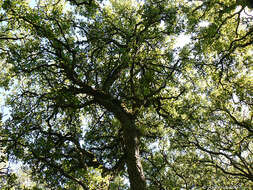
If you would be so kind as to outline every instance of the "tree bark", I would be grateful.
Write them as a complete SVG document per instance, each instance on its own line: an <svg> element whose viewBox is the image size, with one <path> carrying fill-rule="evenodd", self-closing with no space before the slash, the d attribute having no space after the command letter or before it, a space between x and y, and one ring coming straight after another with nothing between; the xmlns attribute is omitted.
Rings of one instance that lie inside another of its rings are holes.
<svg viewBox="0 0 253 190"><path fill-rule="evenodd" d="M90 86L85 86L84 92L93 96L94 97L94 101L103 106L109 111L113 113L116 118L120 121L123 131L124 145L124 149L126 157L126 161L127 169L129 175L130 185L131 190L146 190L146 182L142 166L140 159L140 154L139 149L140 143L139 139L138 130L135 124L135 118L122 107L120 101L113 99L110 95L94 90Z"/></svg>
<svg viewBox="0 0 253 190"><path fill-rule="evenodd" d="M127 169L129 176L131 190L145 190L146 188L146 182L141 162L140 157L139 147L140 145L138 131L135 125L134 120L125 116L122 120L122 117L120 120L123 130L124 141L126 160Z"/></svg>

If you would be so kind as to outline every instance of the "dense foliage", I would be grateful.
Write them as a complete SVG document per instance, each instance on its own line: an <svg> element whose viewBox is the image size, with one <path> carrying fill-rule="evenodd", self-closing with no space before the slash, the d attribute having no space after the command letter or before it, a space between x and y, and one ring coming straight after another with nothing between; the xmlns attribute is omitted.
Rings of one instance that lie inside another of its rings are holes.
<svg viewBox="0 0 253 190"><path fill-rule="evenodd" d="M0 0L0 84L7 92L6 107L0 132L0 146L4 160L21 162L30 177L37 185L25 188L43 189L130 189L134 190L155 189L177 189L240 188L250 189L253 185L253 111L253 72L253 20L252 1L240 0L169 0L142 0L121 0L99 1L93 0L48 0L42 1ZM9 176L5 176L0 188L11 189L4 185ZM20 184L12 182L13 189L21 188ZM178 45L179 39L187 41L183 46Z"/></svg>

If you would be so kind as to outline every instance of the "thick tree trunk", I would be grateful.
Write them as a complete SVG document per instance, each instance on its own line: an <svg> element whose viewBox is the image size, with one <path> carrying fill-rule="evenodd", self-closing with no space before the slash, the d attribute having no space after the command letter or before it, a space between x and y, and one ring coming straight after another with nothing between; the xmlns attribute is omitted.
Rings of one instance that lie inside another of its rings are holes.
<svg viewBox="0 0 253 190"><path fill-rule="evenodd" d="M138 132L134 123L134 121L128 118L126 118L121 122L124 132L124 140L126 159L127 168L130 182L131 190L145 190L146 188L146 182L142 166L140 159L139 146L139 141Z"/></svg>
<svg viewBox="0 0 253 190"><path fill-rule="evenodd" d="M127 111L122 107L120 102L119 101L112 98L108 95L101 93L95 91L90 88L90 90L86 86L85 90L87 90L91 91L90 94L94 96L94 100L104 107L109 111L111 111L120 122L123 130L124 146L125 153L126 157L126 163L130 182L131 190L146 190L146 182L142 166L140 159L139 147L140 145L139 141L139 137L137 128L135 124L135 120L131 114L127 113Z"/></svg>

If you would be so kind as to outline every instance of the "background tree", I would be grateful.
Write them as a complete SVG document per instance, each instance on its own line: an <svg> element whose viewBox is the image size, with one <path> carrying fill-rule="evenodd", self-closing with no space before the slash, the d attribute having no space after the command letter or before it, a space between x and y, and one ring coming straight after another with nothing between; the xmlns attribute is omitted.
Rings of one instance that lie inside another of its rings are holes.
<svg viewBox="0 0 253 190"><path fill-rule="evenodd" d="M44 187L62 189L127 189L124 179L129 179L131 190L148 189L164 189L179 188L190 189L196 187L207 188L215 185L225 187L252 187L252 90L252 44L253 34L251 13L247 6L238 6L238 1L167 1L149 0L141 2L112 0L108 6L98 1L56 1L43 1L36 6L32 6L20 0L14 1L2 1L0 42L2 71L1 86L14 89L6 103L11 109L9 119L5 121L1 131L1 136L6 152L11 159L19 159L29 166L34 181L46 183ZM191 39L191 43L181 48L176 48L175 41L179 34L187 34Z"/></svg>

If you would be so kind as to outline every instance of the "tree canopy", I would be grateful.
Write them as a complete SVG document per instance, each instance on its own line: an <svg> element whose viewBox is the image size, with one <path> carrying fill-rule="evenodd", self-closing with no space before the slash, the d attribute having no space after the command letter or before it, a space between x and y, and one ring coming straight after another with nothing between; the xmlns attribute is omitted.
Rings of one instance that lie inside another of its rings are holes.
<svg viewBox="0 0 253 190"><path fill-rule="evenodd" d="M7 91L6 106L9 110L8 116L3 117L0 132L0 146L5 159L11 161L20 161L25 167L31 180L38 184L30 189L124 189L139 190L174 189L243 188L248 189L253 186L253 114L252 110L253 102L253 18L252 1L248 0L127 0L112 0L108 1L96 0L46 0L42 1L0 0L0 86ZM190 42L180 46L176 43L181 39ZM17 184L13 183L13 188L19 188Z"/></svg>

